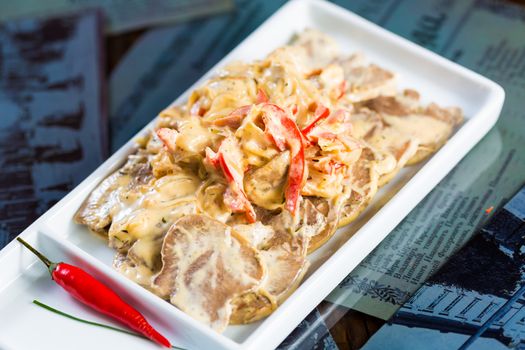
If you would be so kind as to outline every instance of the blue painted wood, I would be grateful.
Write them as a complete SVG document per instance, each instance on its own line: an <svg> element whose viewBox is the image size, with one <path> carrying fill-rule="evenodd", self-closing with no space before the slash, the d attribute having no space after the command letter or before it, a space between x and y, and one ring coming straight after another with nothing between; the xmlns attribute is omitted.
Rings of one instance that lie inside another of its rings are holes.
<svg viewBox="0 0 525 350"><path fill-rule="evenodd" d="M90 11L61 17L38 19L25 19L0 23L0 249L94 170L105 159L107 146L103 75L101 21L97 12Z"/></svg>

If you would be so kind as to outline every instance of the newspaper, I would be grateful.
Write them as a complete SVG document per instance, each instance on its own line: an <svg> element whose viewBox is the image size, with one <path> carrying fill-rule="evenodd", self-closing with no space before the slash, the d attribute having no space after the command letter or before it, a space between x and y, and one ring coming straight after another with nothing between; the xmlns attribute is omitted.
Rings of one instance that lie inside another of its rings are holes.
<svg viewBox="0 0 525 350"><path fill-rule="evenodd" d="M505 206L497 211L488 224L481 229L434 274L395 314L366 344L365 350L386 349L417 349L421 348L437 350L447 348L461 349L492 350L522 349L525 341L525 307L523 301L525 297L524 251L525 239L525 186Z"/></svg>
<svg viewBox="0 0 525 350"><path fill-rule="evenodd" d="M48 0L44 1L38 0L17 0L4 3L0 12L0 21L18 17L47 15L84 9L98 8L103 11L106 21L106 31L113 34L124 31L154 25L178 22L195 18L201 16L233 9L233 0L108 0Z"/></svg>
<svg viewBox="0 0 525 350"><path fill-rule="evenodd" d="M357 0L347 4L349 8L386 28L488 77L501 84L506 92L506 101L497 125L455 168L338 287L327 299L386 320L409 298L430 275L434 272L461 246L468 240L478 226L490 216L485 209L496 207L519 189L525 179L525 116L522 111L525 98L525 11L518 5L487 0L469 1L431 0L422 2L417 0L380 1Z"/></svg>
<svg viewBox="0 0 525 350"><path fill-rule="evenodd" d="M277 350L291 350L312 349L335 350L339 349L329 330L328 326L318 308L316 308L306 316L303 320L288 336L277 348Z"/></svg>

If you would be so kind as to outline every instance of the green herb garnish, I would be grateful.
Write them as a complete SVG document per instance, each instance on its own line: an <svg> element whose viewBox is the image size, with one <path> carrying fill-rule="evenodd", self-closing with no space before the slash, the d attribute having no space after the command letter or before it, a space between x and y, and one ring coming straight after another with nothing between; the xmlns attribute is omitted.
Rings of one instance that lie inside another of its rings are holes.
<svg viewBox="0 0 525 350"><path fill-rule="evenodd" d="M119 328L104 324L83 319L74 316L54 308L39 301L35 299L32 303L42 308L54 313L76 321L86 324L99 327L104 328L123 333L137 337L147 339L147 338L139 334ZM187 350L179 347L172 346L172 349Z"/></svg>

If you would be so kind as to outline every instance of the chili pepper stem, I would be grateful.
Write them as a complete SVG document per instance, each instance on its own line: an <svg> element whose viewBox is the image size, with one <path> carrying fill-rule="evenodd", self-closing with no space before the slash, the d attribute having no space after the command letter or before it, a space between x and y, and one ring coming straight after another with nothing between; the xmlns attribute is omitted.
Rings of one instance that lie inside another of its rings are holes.
<svg viewBox="0 0 525 350"><path fill-rule="evenodd" d="M54 270L57 264L51 261L45 256L20 237L17 237L17 240L22 244L41 260L46 266L49 270L50 274Z"/></svg>

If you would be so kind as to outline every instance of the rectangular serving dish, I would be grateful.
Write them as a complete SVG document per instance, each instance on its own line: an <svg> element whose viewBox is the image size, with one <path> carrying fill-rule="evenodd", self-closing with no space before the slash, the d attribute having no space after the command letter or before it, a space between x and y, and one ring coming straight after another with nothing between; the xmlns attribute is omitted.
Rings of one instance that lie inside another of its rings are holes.
<svg viewBox="0 0 525 350"><path fill-rule="evenodd" d="M268 349L276 347L293 329L349 272L353 270L495 124L504 102L504 90L495 83L381 28L342 8L321 0L295 0L286 4L173 103L182 103L191 91L212 75L218 68L231 61L260 59L274 49L287 43L293 34L307 27L318 29L337 39L345 53L361 51L372 61L399 74L400 88L410 87L419 90L425 103L435 101L444 106L459 106L464 110L466 121L440 150L424 163L403 169L392 182L380 190L367 210L352 224L339 230L330 241L309 257L311 267L298 289L269 317L253 324L240 326L229 326L224 334L219 334L122 276L111 268L113 252L103 239L89 233L86 228L73 223L72 216L91 190L103 179L120 166L135 144L131 140L103 164L74 190L20 234L53 258L78 264L109 284L146 315L157 328L177 345L189 349ZM0 253L0 349L23 349L38 348L69 349L73 343L76 349L91 349L103 345L131 349L156 349L155 345L140 339L74 322L35 307L30 301L37 299L84 318L108 322L97 314L75 302L51 282L46 271L34 257L16 242L11 242ZM151 123L138 134L146 133L151 127Z"/></svg>

